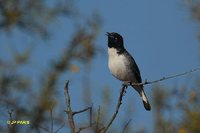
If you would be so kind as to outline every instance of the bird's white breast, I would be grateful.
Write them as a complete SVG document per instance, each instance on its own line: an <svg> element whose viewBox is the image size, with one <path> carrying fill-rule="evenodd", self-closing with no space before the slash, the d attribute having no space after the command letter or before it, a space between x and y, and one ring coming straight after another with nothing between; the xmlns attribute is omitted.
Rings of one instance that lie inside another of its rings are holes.
<svg viewBox="0 0 200 133"><path fill-rule="evenodd" d="M127 58L122 54L118 54L116 49L114 48L108 48L108 65L111 72L115 77L122 81L129 81L133 79L129 79L133 76L129 71L128 64L129 64Z"/></svg>

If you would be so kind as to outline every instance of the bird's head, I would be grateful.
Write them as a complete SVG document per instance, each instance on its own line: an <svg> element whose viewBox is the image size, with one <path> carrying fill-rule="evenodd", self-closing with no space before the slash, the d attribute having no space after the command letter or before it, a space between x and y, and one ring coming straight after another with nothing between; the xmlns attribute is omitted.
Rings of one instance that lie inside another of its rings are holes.
<svg viewBox="0 0 200 133"><path fill-rule="evenodd" d="M108 47L111 48L121 49L124 48L123 42L123 38L120 34L113 32L107 32L106 34L108 37Z"/></svg>

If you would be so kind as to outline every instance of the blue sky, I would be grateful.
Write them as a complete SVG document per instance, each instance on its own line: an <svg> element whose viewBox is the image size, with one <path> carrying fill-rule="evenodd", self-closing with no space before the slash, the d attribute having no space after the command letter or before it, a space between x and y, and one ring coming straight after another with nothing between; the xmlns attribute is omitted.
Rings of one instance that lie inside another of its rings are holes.
<svg viewBox="0 0 200 133"><path fill-rule="evenodd" d="M199 66L199 42L197 39L198 31L198 27L194 20L192 19L189 8L182 0L150 0L152 1L144 0L128 0L124 1L108 0L95 1L91 0L86 0L82 1L76 1L77 5L85 16L90 16L95 11L99 12L103 20L103 25L96 43L105 50L105 55L99 54L96 57L92 65L91 80L91 88L93 88L93 102L98 108L98 105L102 105L100 94L103 87L107 86L110 88L112 97L112 103L114 106L120 90L121 82L115 79L110 73L107 66L107 38L105 35L106 32L118 32L123 36L126 49L133 55L140 69L143 80L144 79L152 80L161 78L161 77L186 71ZM26 35L20 34L22 35L13 38L13 40L5 39L7 37L1 36L0 38L4 40L4 44L11 43L17 43L17 48L21 49L21 43L39 43L33 54L33 58L30 65L33 67L23 70L36 76L38 71L46 70L47 63L43 60L47 60L51 56L55 57L60 54L58 51L62 50L66 43L64 42L69 41L72 31L74 30L71 25L71 22L65 19L59 19L51 28L52 32L56 31L51 39L45 42L32 40ZM153 122L153 105L152 108L152 112L146 112L137 93L133 90L129 90L124 98L123 105L117 118L120 122L120 115L125 112L126 101L133 101L133 107L134 112L132 118L131 126L135 127L148 129L147 131L152 132ZM77 83L80 78L79 74L71 74L69 75L64 75L60 82L59 88L60 86L62 88L66 78L71 80L70 88L80 88L83 86ZM186 81L193 76L192 75L181 77L162 82L161 84L168 87L173 87L176 85L186 84ZM79 91L79 94L72 89L72 101L76 102L77 98L80 98L84 90ZM151 102L152 95L151 94L152 85L147 85L145 91ZM60 95L63 96L63 105L64 103L63 89L60 89ZM7 58L7 52L3 52L0 54ZM75 104L74 108L79 108L79 104ZM49 45L39 45L45 43ZM7 50L7 45L3 48ZM17 30L14 34L18 34ZM114 111L114 107L111 111Z"/></svg>

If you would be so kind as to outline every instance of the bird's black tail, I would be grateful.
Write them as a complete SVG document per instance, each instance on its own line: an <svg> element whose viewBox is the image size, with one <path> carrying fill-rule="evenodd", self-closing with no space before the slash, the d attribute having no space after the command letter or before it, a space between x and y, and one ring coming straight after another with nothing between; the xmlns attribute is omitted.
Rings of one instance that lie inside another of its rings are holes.
<svg viewBox="0 0 200 133"><path fill-rule="evenodd" d="M151 107L147 97L143 89L143 86L132 86L139 94L142 99L143 103L144 106L147 111L150 111L151 109Z"/></svg>
<svg viewBox="0 0 200 133"><path fill-rule="evenodd" d="M150 111L151 109L150 103L149 102L143 89L140 91L140 95L142 99L144 106L147 111Z"/></svg>

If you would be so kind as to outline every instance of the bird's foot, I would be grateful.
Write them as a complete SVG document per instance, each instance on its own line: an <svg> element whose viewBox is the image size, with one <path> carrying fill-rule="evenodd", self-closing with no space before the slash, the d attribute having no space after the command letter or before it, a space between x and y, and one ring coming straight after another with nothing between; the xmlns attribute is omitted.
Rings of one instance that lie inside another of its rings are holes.
<svg viewBox="0 0 200 133"><path fill-rule="evenodd" d="M124 88L123 96L126 92L126 90L131 83L132 82L124 82L122 85L122 90Z"/></svg>
<svg viewBox="0 0 200 133"><path fill-rule="evenodd" d="M132 83L130 82L125 82L121 85L124 86L127 88L127 87L132 85Z"/></svg>
<svg viewBox="0 0 200 133"><path fill-rule="evenodd" d="M125 81L123 84L122 82L122 87L123 87L127 88L129 84L128 85Z"/></svg>

